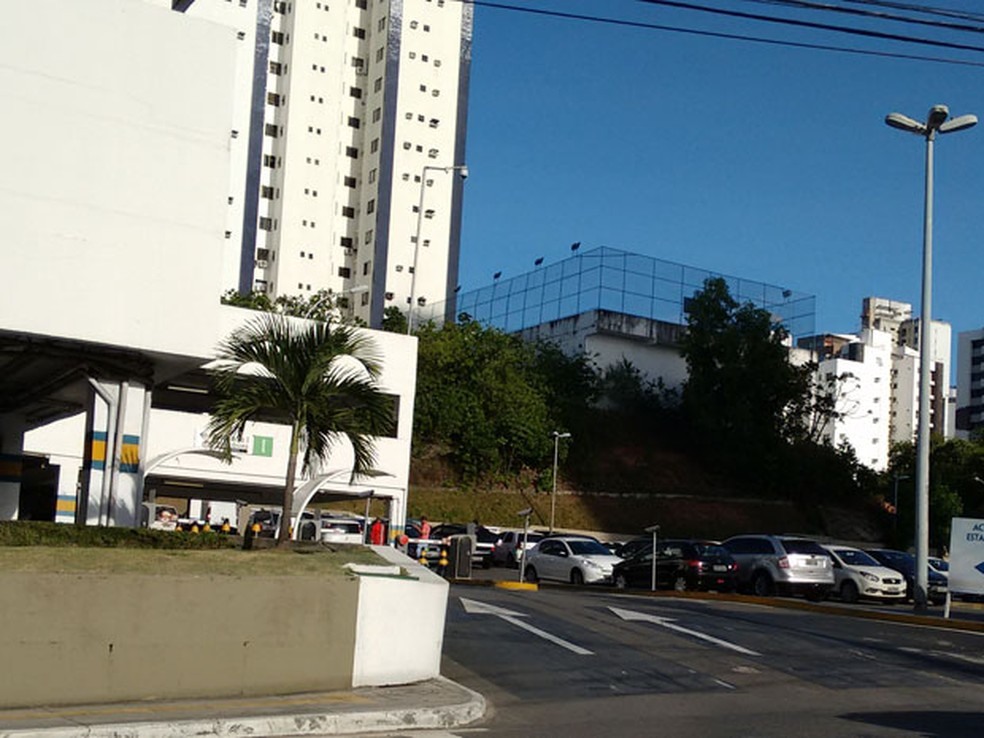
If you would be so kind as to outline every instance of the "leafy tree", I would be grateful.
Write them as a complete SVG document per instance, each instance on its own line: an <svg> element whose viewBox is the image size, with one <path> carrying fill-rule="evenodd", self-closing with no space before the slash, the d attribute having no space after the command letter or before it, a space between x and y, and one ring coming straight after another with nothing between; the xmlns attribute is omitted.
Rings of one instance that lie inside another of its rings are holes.
<svg viewBox="0 0 984 738"><path fill-rule="evenodd" d="M407 329L407 315L396 306L390 306L384 309L383 318L381 327L384 331L396 333L406 333Z"/></svg>
<svg viewBox="0 0 984 738"><path fill-rule="evenodd" d="M303 449L303 470L309 470L314 460L324 461L336 445L346 438L354 451L352 478L370 472L375 461L374 438L391 427L393 420L390 400L376 386L381 366L372 340L346 326L334 326L328 322L301 323L270 313L261 315L239 328L220 344L212 373L218 397L207 428L208 445L224 452L231 460L231 439L243 434L247 422L261 420L290 424L291 431L279 537L280 546L287 542L298 456Z"/></svg>
<svg viewBox="0 0 984 738"><path fill-rule="evenodd" d="M804 436L805 417L811 407L810 367L794 366L789 359L785 330L774 322L768 312L749 303L741 305L732 297L724 278L709 278L689 302L688 330L682 341L682 352L690 373L683 391L683 408L693 430L704 444L714 443L748 474L775 480L781 479L778 456L784 444Z"/></svg>
<svg viewBox="0 0 984 738"><path fill-rule="evenodd" d="M519 338L469 320L441 325L426 324L419 329L418 369L414 424L414 445L418 453L424 448L440 448L446 451L455 465L467 479L478 479L485 475L514 473L525 467L538 465L553 451L549 434L553 429L543 390L532 370L535 360L533 348Z"/></svg>
<svg viewBox="0 0 984 738"><path fill-rule="evenodd" d="M254 310L321 321L330 321L352 325L364 325L364 321L356 317L350 316L344 311L349 307L349 296L322 289L310 296L282 295L272 301L266 293L254 292L242 296L237 290L229 290L221 298L221 303Z"/></svg>

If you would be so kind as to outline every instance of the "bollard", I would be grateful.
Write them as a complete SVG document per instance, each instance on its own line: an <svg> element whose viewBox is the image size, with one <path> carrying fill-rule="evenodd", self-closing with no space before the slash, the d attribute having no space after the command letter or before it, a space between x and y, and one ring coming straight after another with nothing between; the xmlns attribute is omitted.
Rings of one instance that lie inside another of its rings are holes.
<svg viewBox="0 0 984 738"><path fill-rule="evenodd" d="M190 532L194 533L198 533L199 529L197 524L193 524L190 530Z"/></svg>
<svg viewBox="0 0 984 738"><path fill-rule="evenodd" d="M202 529L203 532L211 532L211 528L209 524L207 522Z"/></svg>

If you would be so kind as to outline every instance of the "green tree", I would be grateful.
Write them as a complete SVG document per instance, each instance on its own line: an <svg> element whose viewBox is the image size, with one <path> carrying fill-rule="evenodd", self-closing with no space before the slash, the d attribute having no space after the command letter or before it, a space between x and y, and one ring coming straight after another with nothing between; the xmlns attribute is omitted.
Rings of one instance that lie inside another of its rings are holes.
<svg viewBox="0 0 984 738"><path fill-rule="evenodd" d="M519 338L469 320L441 325L425 324L418 331L418 367L414 422L414 447L417 454L435 450L447 455L465 479L477 480L485 476L515 473L526 467L540 465L552 452L550 412L544 399L544 392L533 369L535 362L534 349Z"/></svg>
<svg viewBox="0 0 984 738"><path fill-rule="evenodd" d="M689 375L683 390L682 409L696 444L723 461L731 472L749 484L779 488L792 482L784 472L784 460L789 444L807 437L810 417L815 410L811 389L811 366L796 366L791 363L784 328L773 321L770 313L749 303L741 304L733 298L724 279L710 277L688 303L688 329L682 341L681 351L687 363Z"/></svg>
<svg viewBox="0 0 984 738"><path fill-rule="evenodd" d="M343 294L323 289L309 296L281 295L272 301L266 293L254 292L244 295L235 290L228 290L221 298L221 303L254 310L321 321L331 321L351 325L364 325L364 321L356 317L350 316L346 313L350 298Z"/></svg>
<svg viewBox="0 0 984 738"><path fill-rule="evenodd" d="M218 397L207 428L208 444L231 458L231 440L242 435L247 422L261 420L288 424L291 429L279 538L280 546L289 539L289 524L298 458L303 449L303 470L308 470L315 459L324 461L335 446L346 438L354 451L352 478L370 472L376 460L374 438L391 428L393 420L392 406L387 396L377 388L380 362L371 338L347 326L334 326L328 322L301 323L276 314L263 314L239 328L220 344L212 373Z"/></svg>

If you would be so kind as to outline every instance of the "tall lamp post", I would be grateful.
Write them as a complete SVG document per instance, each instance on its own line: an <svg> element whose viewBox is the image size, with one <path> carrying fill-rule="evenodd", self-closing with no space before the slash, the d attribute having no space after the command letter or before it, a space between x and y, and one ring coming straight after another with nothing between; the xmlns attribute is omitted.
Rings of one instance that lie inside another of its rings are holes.
<svg viewBox="0 0 984 738"><path fill-rule="evenodd" d="M921 123L900 113L891 113L885 117L886 125L922 136L926 139L922 282L919 349L920 375L917 437L916 476L916 503L915 507L916 527L915 546L916 550L914 598L914 607L917 612L925 611L927 606L929 526L929 475L931 370L929 357L931 346L932 256L933 178L933 153L936 136L969 128L977 124L977 117L969 114L950 119L947 105L935 105L928 113L926 123Z"/></svg>
<svg viewBox="0 0 984 738"><path fill-rule="evenodd" d="M552 534L554 532L555 512L555 508L557 487L558 459L559 443L560 439L566 439L571 438L570 432L561 433L557 431L553 431L554 443L553 472L550 519L549 530Z"/></svg>
<svg viewBox="0 0 984 738"><path fill-rule="evenodd" d="M457 171L462 180L467 179L469 173L466 165L438 166L426 165L421 171L421 178L414 246L411 280L410 302L407 317L407 335L412 335L413 317L417 299L416 290L418 260L420 247L425 194L428 171L437 171L448 172Z"/></svg>

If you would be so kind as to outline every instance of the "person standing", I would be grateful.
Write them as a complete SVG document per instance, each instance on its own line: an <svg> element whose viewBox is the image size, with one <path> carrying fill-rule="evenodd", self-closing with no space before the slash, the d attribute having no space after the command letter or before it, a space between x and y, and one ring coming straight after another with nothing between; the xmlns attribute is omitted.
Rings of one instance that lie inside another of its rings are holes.
<svg viewBox="0 0 984 738"><path fill-rule="evenodd" d="M371 545L383 545L384 541L384 526L382 520L376 516L370 528L370 541Z"/></svg>
<svg viewBox="0 0 984 738"><path fill-rule="evenodd" d="M430 537L431 533L431 526L426 516L421 516L419 528L419 534L421 541L417 547L417 558L425 557L428 546L426 542Z"/></svg>

